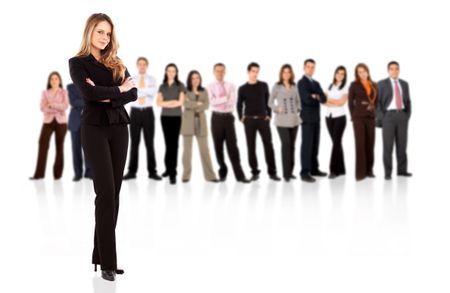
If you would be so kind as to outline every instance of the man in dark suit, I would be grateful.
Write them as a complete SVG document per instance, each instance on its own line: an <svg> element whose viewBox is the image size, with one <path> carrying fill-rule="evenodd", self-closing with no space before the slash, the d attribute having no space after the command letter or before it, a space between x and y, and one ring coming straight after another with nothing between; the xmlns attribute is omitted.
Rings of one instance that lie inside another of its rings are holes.
<svg viewBox="0 0 450 293"><path fill-rule="evenodd" d="M73 166L75 174L73 181L79 181L83 176L83 157L82 152L80 131L81 119L81 114L84 106L84 102L78 90L74 84L68 84L67 87L71 108L68 121L68 128L71 133L72 149L73 162ZM84 161L85 167L84 177L91 178L90 170L88 162L86 160L86 156Z"/></svg>
<svg viewBox="0 0 450 293"><path fill-rule="evenodd" d="M302 110L301 111L302 124L301 165L302 167L300 175L302 180L306 182L315 182L315 180L312 176L324 177L328 174L319 170L318 156L320 135L320 104L326 103L327 99L319 83L312 78L315 71L315 61L312 59L307 59L304 63L304 76L298 81L297 85L301 101Z"/></svg>
<svg viewBox="0 0 450 293"><path fill-rule="evenodd" d="M409 177L413 175L407 171L407 136L409 120L411 115L411 103L408 83L406 81L399 79L399 74L400 70L398 61L393 61L388 64L388 70L389 78L382 80L378 83L379 95L379 100L377 108L377 126L382 128L383 146L383 159L385 171L385 179L390 181L392 170L392 154L395 142L397 161L397 175Z"/></svg>

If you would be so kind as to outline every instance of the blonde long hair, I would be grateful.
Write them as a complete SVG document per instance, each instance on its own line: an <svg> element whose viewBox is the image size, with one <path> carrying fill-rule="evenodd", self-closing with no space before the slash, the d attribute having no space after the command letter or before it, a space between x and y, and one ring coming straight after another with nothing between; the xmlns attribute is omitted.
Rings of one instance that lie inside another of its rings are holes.
<svg viewBox="0 0 450 293"><path fill-rule="evenodd" d="M87 19L80 48L76 56L88 56L91 52L91 40L92 34L96 26L101 22L106 21L110 24L111 28L111 32L110 41L105 49L101 50L101 56L99 61L103 64L108 68L112 70L113 78L118 81L123 81L125 77L125 72L126 68L122 61L117 56L117 52L119 45L115 34L114 27L113 23L111 19L107 14L100 13L93 14Z"/></svg>

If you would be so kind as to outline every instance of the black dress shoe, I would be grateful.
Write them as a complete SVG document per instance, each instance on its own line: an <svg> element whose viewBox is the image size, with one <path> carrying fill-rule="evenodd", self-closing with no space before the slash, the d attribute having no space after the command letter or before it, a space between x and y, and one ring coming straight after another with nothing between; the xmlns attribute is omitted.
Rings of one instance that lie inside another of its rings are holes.
<svg viewBox="0 0 450 293"><path fill-rule="evenodd" d="M160 176L165 177L169 177L169 175L167 171L165 172Z"/></svg>
<svg viewBox="0 0 450 293"><path fill-rule="evenodd" d="M170 184L174 185L175 183L176 185L176 176L170 176L169 180L170 178Z"/></svg>
<svg viewBox="0 0 450 293"><path fill-rule="evenodd" d="M257 181L259 179L259 175L257 174L253 174L250 180L253 181Z"/></svg>
<svg viewBox="0 0 450 293"><path fill-rule="evenodd" d="M289 182L291 178L289 177L285 177L283 178L285 182Z"/></svg>
<svg viewBox="0 0 450 293"><path fill-rule="evenodd" d="M268 177L272 180L276 181L280 181L282 179L276 175L271 175Z"/></svg>
<svg viewBox="0 0 450 293"><path fill-rule="evenodd" d="M110 281L115 281L116 275L116 271L114 270L102 270L102 274L101 275L103 279Z"/></svg>
<svg viewBox="0 0 450 293"><path fill-rule="evenodd" d="M366 176L369 178L375 178L375 175L372 173L371 173Z"/></svg>
<svg viewBox="0 0 450 293"><path fill-rule="evenodd" d="M153 174L151 174L147 177L149 177L149 179L157 180L158 181L162 180L162 177L155 173Z"/></svg>
<svg viewBox="0 0 450 293"><path fill-rule="evenodd" d="M226 176L223 176L218 179L222 182L226 181Z"/></svg>
<svg viewBox="0 0 450 293"><path fill-rule="evenodd" d="M392 179L391 175L385 175L385 180L391 180Z"/></svg>
<svg viewBox="0 0 450 293"><path fill-rule="evenodd" d="M216 183L221 182L217 179L213 179L211 180L207 180L207 182Z"/></svg>
<svg viewBox="0 0 450 293"><path fill-rule="evenodd" d="M319 170L315 170L317 171L311 172L311 176L322 177L328 176L326 175L328 174Z"/></svg>
<svg viewBox="0 0 450 293"><path fill-rule="evenodd" d="M297 177L293 175L292 176L291 174L290 179L297 179Z"/></svg>
<svg viewBox="0 0 450 293"><path fill-rule="evenodd" d="M92 179L92 175L88 174L86 174L85 173L84 178L89 179L93 180Z"/></svg>
<svg viewBox="0 0 450 293"><path fill-rule="evenodd" d="M80 176L75 176L73 179L74 182L76 182L80 181L82 177Z"/></svg>
<svg viewBox="0 0 450 293"><path fill-rule="evenodd" d="M39 180L45 178L43 177L35 177L33 176L28 178L31 180Z"/></svg>
<svg viewBox="0 0 450 293"><path fill-rule="evenodd" d="M404 172L396 174L399 176L408 177L412 177L412 173L407 172Z"/></svg>
<svg viewBox="0 0 450 293"><path fill-rule="evenodd" d="M301 176L301 180L305 182L312 183L313 183L317 180L316 179L309 175L303 175L305 176Z"/></svg>
<svg viewBox="0 0 450 293"><path fill-rule="evenodd" d="M246 178L240 178L242 179L238 179L237 182L246 183L250 183L251 181Z"/></svg>
<svg viewBox="0 0 450 293"><path fill-rule="evenodd" d="M123 178L123 180L135 179L136 177L136 175L132 173L127 173Z"/></svg>
<svg viewBox="0 0 450 293"><path fill-rule="evenodd" d="M330 179L334 179L338 177L338 176L340 176L335 173L330 173L328 177Z"/></svg>

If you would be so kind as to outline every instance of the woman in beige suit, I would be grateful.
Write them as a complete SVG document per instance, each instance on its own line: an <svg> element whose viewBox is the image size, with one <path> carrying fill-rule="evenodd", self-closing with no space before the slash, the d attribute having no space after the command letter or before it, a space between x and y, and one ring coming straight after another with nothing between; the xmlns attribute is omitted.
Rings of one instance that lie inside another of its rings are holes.
<svg viewBox="0 0 450 293"><path fill-rule="evenodd" d="M182 179L183 182L188 182L191 176L192 146L193 136L195 136L198 143L205 180L212 182L219 182L213 170L208 144L207 133L207 124L205 115L205 111L209 106L209 100L207 91L202 86L201 76L199 72L194 70L189 73L187 81L187 91L184 103L184 109L182 118L181 135L183 135L184 146L183 159L183 167L184 169Z"/></svg>

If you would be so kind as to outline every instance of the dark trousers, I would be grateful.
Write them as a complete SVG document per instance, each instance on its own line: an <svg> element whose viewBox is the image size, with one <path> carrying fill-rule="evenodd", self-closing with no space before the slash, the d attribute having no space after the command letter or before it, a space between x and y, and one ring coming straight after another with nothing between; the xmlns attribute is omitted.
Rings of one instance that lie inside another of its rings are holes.
<svg viewBox="0 0 450 293"><path fill-rule="evenodd" d="M245 176L240 161L240 157L239 150L237 146L237 138L234 125L235 117L231 114L221 114L213 113L211 119L212 138L214 143L216 157L219 167L219 174L220 178L224 178L227 176L228 170L224 157L224 143L227 149L229 158L231 162L234 173L237 180L241 180L245 178Z"/></svg>
<svg viewBox="0 0 450 293"><path fill-rule="evenodd" d="M42 126L40 135L39 140L38 155L36 167L35 172L33 177L38 178L44 178L45 176L46 165L49 146L50 141L52 133L55 132L56 155L55 160L53 167L53 175L55 179L59 179L62 175L64 163L64 140L67 130L67 124L65 123L60 124L54 119L49 123L44 123Z"/></svg>
<svg viewBox="0 0 450 293"><path fill-rule="evenodd" d="M154 145L154 135L155 131L154 120L154 115L153 108L149 107L141 109L131 107L130 120L131 120L130 127L130 155L128 169L129 173L136 174L138 169L139 146L140 142L141 134L141 130L143 130L145 144L147 152L147 167L149 175L156 174L156 163Z"/></svg>
<svg viewBox="0 0 450 293"><path fill-rule="evenodd" d="M270 121L265 119L255 119L246 117L244 121L245 131L247 143L249 165L250 165L252 174L256 175L260 173L260 171L258 168L258 163L256 155L256 136L258 132L262 140L264 149L265 157L269 175L276 175L276 166L274 152L270 127Z"/></svg>
<svg viewBox="0 0 450 293"><path fill-rule="evenodd" d="M165 161L166 173L170 176L176 176L177 174L178 149L181 124L181 116L161 116L161 121L164 137L166 148L165 156L164 161Z"/></svg>
<svg viewBox="0 0 450 293"><path fill-rule="evenodd" d="M101 265L101 270L115 270L117 265L115 229L116 226L119 208L119 196L126 159L128 144L128 128L126 124L120 125L101 126L89 125L82 125L81 130L81 140L84 152L90 164L93 178L94 189L96 194L95 201L95 221L94 244L92 259L92 263Z"/></svg>
<svg viewBox="0 0 450 293"><path fill-rule="evenodd" d="M277 128L281 142L282 163L283 169L283 178L287 179L291 178L294 167L295 159L295 143L298 130L298 127L277 127Z"/></svg>
<svg viewBox="0 0 450 293"><path fill-rule="evenodd" d="M76 177L82 177L83 175L83 155L81 143L81 132L79 131L71 131L72 153L73 165L75 176ZM84 165L85 169L84 176L87 177L91 177L91 174L90 167L86 159L86 156L84 156Z"/></svg>
<svg viewBox="0 0 450 293"><path fill-rule="evenodd" d="M330 173L333 173L337 175L344 175L346 172L344 158L344 154L342 144L342 139L346 124L347 121L346 116L335 117L337 118L330 117L326 117L326 123L328 131L332 141L332 147L330 163Z"/></svg>
<svg viewBox="0 0 450 293"><path fill-rule="evenodd" d="M382 125L383 147L383 159L385 171L385 175L391 175L392 171L392 153L395 143L397 163L397 173L407 173L407 141L409 119L405 111L397 112L389 111L384 116Z"/></svg>
<svg viewBox="0 0 450 293"><path fill-rule="evenodd" d="M353 119L353 124L355 140L356 158L356 179L362 179L369 175L373 174L374 156L375 132L375 122L374 118L366 117L361 118L357 117Z"/></svg>
<svg viewBox="0 0 450 293"><path fill-rule="evenodd" d="M300 153L301 161L301 170L300 175L305 176L309 175L313 172L317 172L319 169L318 155L320 138L320 123L302 122L302 131L301 154Z"/></svg>

